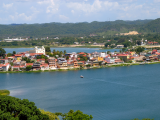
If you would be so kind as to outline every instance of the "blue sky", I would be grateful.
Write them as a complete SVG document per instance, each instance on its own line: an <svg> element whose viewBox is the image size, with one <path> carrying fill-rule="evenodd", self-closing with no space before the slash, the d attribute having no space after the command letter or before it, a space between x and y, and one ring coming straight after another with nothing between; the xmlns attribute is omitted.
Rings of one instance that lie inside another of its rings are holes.
<svg viewBox="0 0 160 120"><path fill-rule="evenodd" d="M0 5L0 24L8 24L15 23L19 24L24 23L30 24L37 23L43 23L58 22L65 23L69 22L71 23L82 22L103 21L127 20L148 19L153 19L160 18L160 0L1 0Z"/></svg>

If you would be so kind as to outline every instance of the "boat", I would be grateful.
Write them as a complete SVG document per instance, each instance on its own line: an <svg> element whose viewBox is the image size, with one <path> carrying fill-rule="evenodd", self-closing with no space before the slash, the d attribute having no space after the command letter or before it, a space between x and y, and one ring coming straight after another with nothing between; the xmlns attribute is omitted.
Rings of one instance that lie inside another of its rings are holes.
<svg viewBox="0 0 160 120"><path fill-rule="evenodd" d="M80 77L81 78L83 78L82 74Z"/></svg>
<svg viewBox="0 0 160 120"><path fill-rule="evenodd" d="M143 62L141 62L140 65L145 65L145 63Z"/></svg>

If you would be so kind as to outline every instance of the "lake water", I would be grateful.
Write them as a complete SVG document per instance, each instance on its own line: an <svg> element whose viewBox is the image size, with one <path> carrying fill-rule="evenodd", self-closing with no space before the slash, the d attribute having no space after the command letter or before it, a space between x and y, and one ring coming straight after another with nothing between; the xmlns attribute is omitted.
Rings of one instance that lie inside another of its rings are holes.
<svg viewBox="0 0 160 120"><path fill-rule="evenodd" d="M62 51L66 50L68 53L77 52L84 52L91 53L96 51L99 52L104 52L108 51L115 52L113 51L118 51L121 49L107 49L93 48L51 48L51 51L53 51L53 49L57 50ZM35 48L4 48L7 54L8 53L13 53L11 52L16 51L16 53L21 52L30 51L28 50L32 50Z"/></svg>
<svg viewBox="0 0 160 120"><path fill-rule="evenodd" d="M36 106L45 110L53 112L59 112L66 113L71 109L76 110L80 110L87 114L91 115L95 118L92 120L130 120L136 118L142 119L143 118L155 118L155 120L159 120L160 116L160 74L159 72L160 64L153 65L145 65L122 67L118 67L95 69L74 71L58 72L27 73L0 74L0 89L7 89L11 91L11 95L23 99L28 99L31 101L35 102ZM80 78L80 74L84 76L84 78Z"/></svg>

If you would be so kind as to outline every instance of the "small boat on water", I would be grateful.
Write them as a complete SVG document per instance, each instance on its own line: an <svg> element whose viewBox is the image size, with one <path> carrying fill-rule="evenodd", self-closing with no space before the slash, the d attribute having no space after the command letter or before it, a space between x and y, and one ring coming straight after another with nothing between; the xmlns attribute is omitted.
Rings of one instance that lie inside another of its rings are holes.
<svg viewBox="0 0 160 120"><path fill-rule="evenodd" d="M140 65L145 65L145 63L143 62L141 62Z"/></svg>
<svg viewBox="0 0 160 120"><path fill-rule="evenodd" d="M83 78L82 74L80 77L81 78Z"/></svg>

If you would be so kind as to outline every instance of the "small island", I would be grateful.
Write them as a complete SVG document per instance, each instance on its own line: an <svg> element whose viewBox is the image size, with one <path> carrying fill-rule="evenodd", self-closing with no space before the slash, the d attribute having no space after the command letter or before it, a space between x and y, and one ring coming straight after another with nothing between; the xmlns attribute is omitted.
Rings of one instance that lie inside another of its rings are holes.
<svg viewBox="0 0 160 120"><path fill-rule="evenodd" d="M108 51L104 52L92 52L94 53L81 52L75 53L77 52L67 53L66 50L62 51L55 50L51 51L50 47L46 47L42 46L41 48L37 47L35 47L35 49L29 51L17 53L14 50L13 53L7 53L6 55L6 51L2 48L0 48L0 73L11 73L28 72L59 71L73 70L86 69L98 68L107 67L112 67L125 66L136 65L153 64L160 63L160 50L156 49L150 50L148 50L143 47L137 46L139 47L133 48L128 48L123 47L121 50L113 52Z"/></svg>

